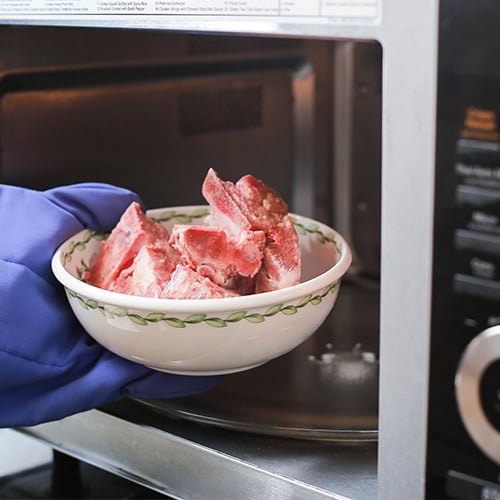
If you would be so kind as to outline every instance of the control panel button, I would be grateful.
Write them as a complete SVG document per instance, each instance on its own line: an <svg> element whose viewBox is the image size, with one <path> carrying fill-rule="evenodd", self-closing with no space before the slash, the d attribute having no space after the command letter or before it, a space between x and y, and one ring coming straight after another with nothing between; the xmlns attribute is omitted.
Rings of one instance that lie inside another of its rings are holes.
<svg viewBox="0 0 500 500"><path fill-rule="evenodd" d="M497 190L469 185L457 185L456 190L455 197L457 204L461 205L478 207L479 208L487 208L496 206L500 206L500 191Z"/></svg>
<svg viewBox="0 0 500 500"><path fill-rule="evenodd" d="M459 139L456 144L456 153L460 160L467 163L486 165L490 164L497 165L500 163L500 143L491 141L484 141L473 139Z"/></svg>
<svg viewBox="0 0 500 500"><path fill-rule="evenodd" d="M500 359L500 325L496 325L485 330L467 345L455 376L455 392L460 416L467 431L475 443L491 460L500 465L500 434L497 426L498 420L499 387L498 370Z"/></svg>
<svg viewBox="0 0 500 500"><path fill-rule="evenodd" d="M453 277L453 289L455 293L474 296L494 301L500 301L500 281L457 273Z"/></svg>
<svg viewBox="0 0 500 500"><path fill-rule="evenodd" d="M500 256L500 236L492 234L475 231L472 231L464 229L456 229L454 237L455 247L459 250L477 251L486 254L494 256Z"/></svg>

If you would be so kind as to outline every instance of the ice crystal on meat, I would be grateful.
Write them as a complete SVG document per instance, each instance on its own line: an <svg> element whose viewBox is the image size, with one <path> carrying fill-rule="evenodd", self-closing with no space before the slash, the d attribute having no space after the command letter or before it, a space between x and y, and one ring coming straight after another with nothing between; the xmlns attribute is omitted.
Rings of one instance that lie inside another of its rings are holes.
<svg viewBox="0 0 500 500"><path fill-rule="evenodd" d="M110 289L115 281L123 271L131 266L140 250L146 245L154 245L162 247L172 260L179 259L175 252L168 244L169 234L165 228L148 217L142 210L138 203L133 202L126 210L113 230L107 240L103 241L99 252L86 277L86 281L91 284L106 289ZM175 268L176 263L172 261L171 270Z"/></svg>
<svg viewBox="0 0 500 500"><path fill-rule="evenodd" d="M298 284L300 280L301 260L298 236L291 218L288 214L288 206L275 190L267 186L261 181L250 175L243 176L236 184L221 180L213 169L210 169L205 179L202 189L203 194L211 206L212 224L219 225L232 234L237 234L244 230L263 231L266 236L266 244L264 250L262 266L258 273L255 283L255 292L260 293Z"/></svg>
<svg viewBox="0 0 500 500"><path fill-rule="evenodd" d="M195 270L204 277L208 277L214 282L220 285L226 284L230 278L235 276L254 277L261 268L264 248L266 240L265 235L262 231L243 231L237 236L228 235L224 229L213 227L201 226L178 225L173 228L170 240L170 244L179 251L183 264Z"/></svg>
<svg viewBox="0 0 500 500"><path fill-rule="evenodd" d="M172 249L168 250L168 245L156 243L142 247L133 261L132 265L124 269L117 278L110 286L110 290L116 292L147 297L159 297L169 282L179 258Z"/></svg>
<svg viewBox="0 0 500 500"><path fill-rule="evenodd" d="M176 299L201 299L222 298L238 296L239 293L226 289L213 282L208 278L202 276L195 271L185 266L178 265L169 282L161 294L161 298Z"/></svg>

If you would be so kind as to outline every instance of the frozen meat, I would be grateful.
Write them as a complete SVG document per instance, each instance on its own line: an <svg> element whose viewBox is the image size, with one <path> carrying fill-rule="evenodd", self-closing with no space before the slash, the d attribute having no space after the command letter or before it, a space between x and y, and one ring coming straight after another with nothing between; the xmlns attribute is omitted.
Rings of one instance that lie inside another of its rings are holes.
<svg viewBox="0 0 500 500"><path fill-rule="evenodd" d="M301 258L298 236L286 203L276 191L251 175L245 175L236 182L223 181L213 169L209 169L202 185L202 192L210 207L210 213L202 225L177 224L169 231L145 214L138 203L132 203L125 212L107 240L103 241L99 252L86 277L87 283L116 292L142 296L180 299L230 297L271 291L300 283Z"/></svg>

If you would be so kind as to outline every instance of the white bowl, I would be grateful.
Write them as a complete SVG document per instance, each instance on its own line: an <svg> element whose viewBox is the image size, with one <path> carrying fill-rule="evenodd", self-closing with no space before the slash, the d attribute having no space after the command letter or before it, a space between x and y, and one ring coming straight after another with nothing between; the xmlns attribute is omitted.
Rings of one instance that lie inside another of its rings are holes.
<svg viewBox="0 0 500 500"><path fill-rule="evenodd" d="M341 279L351 264L351 251L343 237L328 226L308 218L292 214L299 236L302 255L302 280L300 284L275 291L245 296L218 299L192 300L148 298L115 293L86 284L81 278L92 257L98 250L103 235L86 229L71 237L58 248L52 259L53 273L66 290L67 296L74 313L84 328L97 342L118 355L156 370L177 374L192 375L214 375L243 371L265 363L292 350L315 332L333 308L338 294ZM158 220L169 230L177 223L201 223L209 208L205 206L185 206L150 210L148 215Z"/></svg>

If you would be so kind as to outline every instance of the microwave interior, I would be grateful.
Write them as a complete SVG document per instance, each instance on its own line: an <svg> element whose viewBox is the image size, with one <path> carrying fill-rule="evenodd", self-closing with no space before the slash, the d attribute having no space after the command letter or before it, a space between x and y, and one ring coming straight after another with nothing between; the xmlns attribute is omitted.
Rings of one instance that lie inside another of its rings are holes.
<svg viewBox="0 0 500 500"><path fill-rule="evenodd" d="M378 42L277 37L194 34L159 31L12 26L0 28L0 180L4 183L42 190L60 185L84 182L105 182L129 188L139 194L148 208L202 204L201 184L208 169L213 167L223 179L235 181L249 172L279 192L294 213L311 216L334 227L349 241L354 257L352 268L344 278L336 307L319 330L294 351L256 369L225 377L219 387L203 395L167 400L137 400L133 402L142 410L245 432L345 443L376 443L378 428L381 130L382 86L382 49Z"/></svg>

